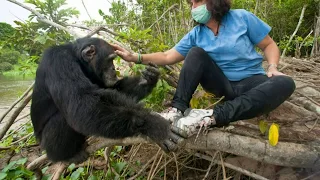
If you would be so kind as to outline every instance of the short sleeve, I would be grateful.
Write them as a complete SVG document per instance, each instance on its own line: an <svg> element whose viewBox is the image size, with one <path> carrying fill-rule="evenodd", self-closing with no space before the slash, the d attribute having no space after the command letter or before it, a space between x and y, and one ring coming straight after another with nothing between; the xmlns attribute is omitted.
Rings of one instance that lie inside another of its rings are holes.
<svg viewBox="0 0 320 180"><path fill-rule="evenodd" d="M248 35L253 44L257 44L263 40L268 34L271 30L271 27L252 13L244 10L244 13L243 18L245 21L246 22Z"/></svg>
<svg viewBox="0 0 320 180"><path fill-rule="evenodd" d="M182 56L186 57L187 54L192 47L195 46L195 28L193 29L182 38L174 47L175 51L176 49L178 53L179 52Z"/></svg>

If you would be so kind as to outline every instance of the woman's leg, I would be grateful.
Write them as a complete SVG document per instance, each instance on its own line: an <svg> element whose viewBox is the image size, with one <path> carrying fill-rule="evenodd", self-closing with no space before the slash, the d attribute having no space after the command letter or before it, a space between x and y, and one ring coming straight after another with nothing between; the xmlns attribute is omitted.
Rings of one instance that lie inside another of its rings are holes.
<svg viewBox="0 0 320 180"><path fill-rule="evenodd" d="M201 84L204 89L218 96L224 96L228 99L234 99L234 94L232 88L229 81L218 66L215 64L211 58L202 48L194 47L189 52L186 57L179 77L178 86L172 102L172 106L178 109L183 112L188 108L191 99L198 85Z"/></svg>
<svg viewBox="0 0 320 180"><path fill-rule="evenodd" d="M234 92L238 95L235 99L228 101L222 103L215 106L213 110L213 115L215 119L217 126L221 126L229 124L231 122L239 120L248 119L264 114L268 113L275 109L287 99L291 96L295 89L295 84L292 78L285 76L274 76L270 78L262 75L256 75L238 82L233 82L231 83L234 89Z"/></svg>

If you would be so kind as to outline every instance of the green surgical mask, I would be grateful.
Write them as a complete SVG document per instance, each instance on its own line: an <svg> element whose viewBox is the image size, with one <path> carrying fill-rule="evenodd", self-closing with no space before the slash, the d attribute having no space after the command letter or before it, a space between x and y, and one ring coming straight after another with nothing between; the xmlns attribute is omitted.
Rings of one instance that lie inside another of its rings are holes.
<svg viewBox="0 0 320 180"><path fill-rule="evenodd" d="M211 16L211 12L207 10L207 8L206 4L202 4L204 5L201 5L193 9L192 9L191 13L194 20L199 23L204 24L205 24L210 20Z"/></svg>

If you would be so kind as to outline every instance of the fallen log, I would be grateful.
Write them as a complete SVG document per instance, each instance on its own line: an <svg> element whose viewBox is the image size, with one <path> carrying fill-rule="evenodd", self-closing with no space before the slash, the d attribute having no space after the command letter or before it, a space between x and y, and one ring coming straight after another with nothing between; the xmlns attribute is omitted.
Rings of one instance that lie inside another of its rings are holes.
<svg viewBox="0 0 320 180"><path fill-rule="evenodd" d="M238 135L218 130L215 130L210 132L206 135L199 137L196 143L188 143L186 147L187 148L199 150L218 150L253 159L258 161L276 165L292 167L312 168L315 167L320 166L320 144L316 145L300 144L296 143L284 142L280 142L274 147L269 144L268 140L263 140L245 136ZM189 142L193 140L192 139L187 141Z"/></svg>
<svg viewBox="0 0 320 180"><path fill-rule="evenodd" d="M275 146L271 146L267 140L259 139L225 132L219 129L214 129L207 134L199 136L195 142L195 136L188 139L185 146L180 148L184 149L201 150L205 151L216 150L222 151L241 156L250 158L258 161L281 166L307 168L320 167L320 143L310 143L306 144L287 142L280 142ZM127 145L151 142L148 138L140 137L133 138L127 138L118 140L105 138L92 138L89 143L90 144L87 148L88 152L92 153L102 148L117 145ZM47 160L46 156L42 156L29 164L28 169L33 170L39 167L43 162Z"/></svg>

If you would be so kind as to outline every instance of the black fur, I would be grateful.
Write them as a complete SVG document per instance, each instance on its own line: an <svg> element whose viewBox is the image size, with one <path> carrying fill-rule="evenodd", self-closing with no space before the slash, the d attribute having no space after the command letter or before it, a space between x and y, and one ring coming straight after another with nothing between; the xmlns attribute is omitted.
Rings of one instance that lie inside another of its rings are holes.
<svg viewBox="0 0 320 180"><path fill-rule="evenodd" d="M102 40L97 38L82 38L73 43L53 47L45 51L36 73L36 79L32 97L31 116L35 135L41 146L46 152L49 159L53 161L65 161L78 163L86 160L87 154L84 150L86 137L90 135L101 136L111 138L122 138L134 136L141 134L148 136L158 144L166 151L176 150L177 144L183 139L175 133L176 131L170 129L170 125L168 121L144 108L137 102L149 94L156 83L158 79L159 73L156 68L151 66L145 71L141 77L127 77L118 81L112 86L108 87L108 79L103 77L107 74L114 79L115 73L113 63L113 58L107 58L114 53L114 49L109 44ZM95 47L94 56L89 56L94 53L88 51L88 59L83 56L84 49L91 46Z"/></svg>

